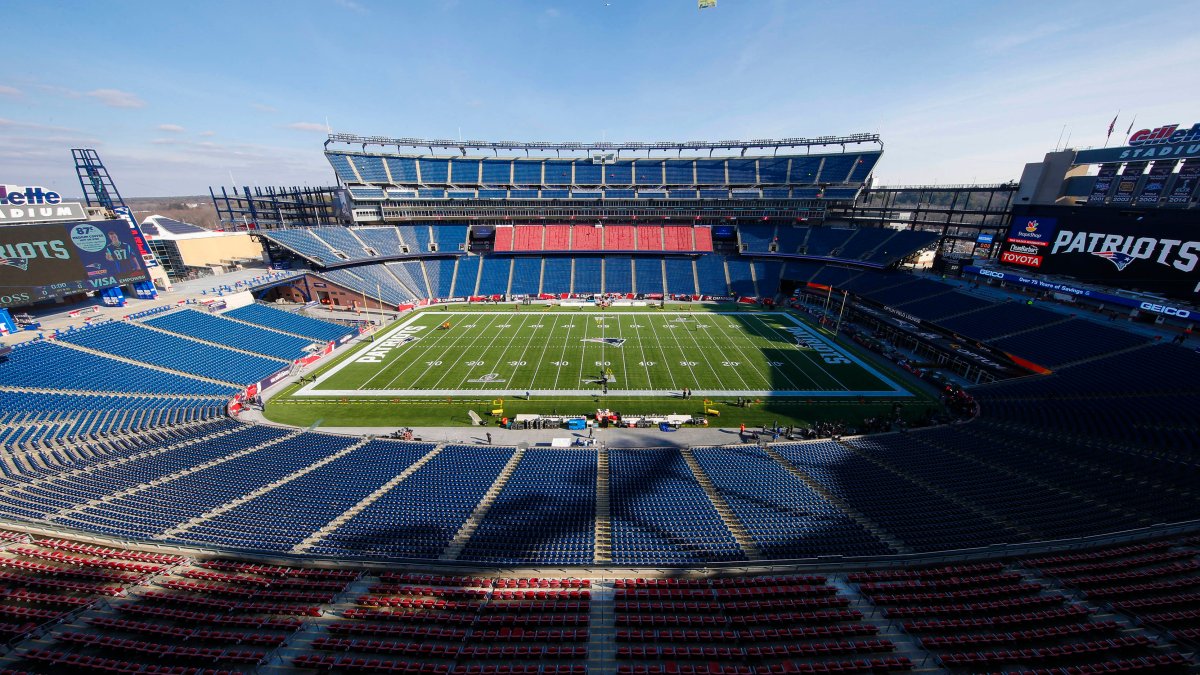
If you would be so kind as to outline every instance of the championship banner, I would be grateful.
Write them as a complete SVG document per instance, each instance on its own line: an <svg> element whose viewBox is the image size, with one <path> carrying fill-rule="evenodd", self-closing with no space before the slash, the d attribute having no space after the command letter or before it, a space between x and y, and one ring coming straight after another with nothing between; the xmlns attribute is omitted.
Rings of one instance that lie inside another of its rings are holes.
<svg viewBox="0 0 1200 675"><path fill-rule="evenodd" d="M1101 205L1105 203L1109 191L1120 167L1120 163L1108 163L1101 166L1091 193L1088 197L1087 204L1092 205Z"/></svg>
<svg viewBox="0 0 1200 675"><path fill-rule="evenodd" d="M1190 202L1191 196L1196 190L1197 184L1200 180L1200 159L1186 159L1183 163L1177 175L1176 180L1166 200L1166 204L1186 204Z"/></svg>
<svg viewBox="0 0 1200 675"><path fill-rule="evenodd" d="M1147 166L1148 162L1142 161L1136 161L1127 163L1117 183L1117 190L1111 200L1110 204L1130 204L1139 179Z"/></svg>
<svg viewBox="0 0 1200 675"><path fill-rule="evenodd" d="M1134 200L1135 206L1155 206L1160 201L1167 180L1173 172L1178 160L1169 159L1167 160L1157 160L1153 162L1142 189Z"/></svg>

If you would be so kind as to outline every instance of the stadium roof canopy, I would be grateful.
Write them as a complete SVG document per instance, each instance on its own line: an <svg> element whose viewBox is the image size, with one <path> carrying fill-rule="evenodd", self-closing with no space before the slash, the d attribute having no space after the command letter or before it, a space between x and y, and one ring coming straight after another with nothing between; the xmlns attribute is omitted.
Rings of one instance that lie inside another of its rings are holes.
<svg viewBox="0 0 1200 675"><path fill-rule="evenodd" d="M809 138L799 138L707 141L597 142L547 142L541 141L525 142L505 140L497 141L439 139L397 138L378 136L361 136L350 134L329 134L325 144L326 148L333 143L360 145L365 149L368 145L393 146L398 148L457 148L465 154L468 149L500 150L611 151L734 150L788 148L822 146L872 144L882 148L883 144L878 134L861 133L842 136L824 136Z"/></svg>

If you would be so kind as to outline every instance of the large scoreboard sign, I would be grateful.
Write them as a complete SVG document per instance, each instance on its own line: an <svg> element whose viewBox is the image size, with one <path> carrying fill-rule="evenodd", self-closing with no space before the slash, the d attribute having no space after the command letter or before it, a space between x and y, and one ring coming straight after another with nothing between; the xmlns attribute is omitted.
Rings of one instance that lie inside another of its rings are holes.
<svg viewBox="0 0 1200 675"><path fill-rule="evenodd" d="M108 288L149 279L127 222L121 220L51 224L0 226L0 307L22 306L46 299Z"/></svg>
<svg viewBox="0 0 1200 675"><path fill-rule="evenodd" d="M1014 268L1054 275L1065 275L1084 281L1122 288L1161 292L1178 297L1200 298L1200 230L1189 212L1164 209L1119 209L1079 206L1015 206L1011 226L1001 249L1000 262Z"/></svg>

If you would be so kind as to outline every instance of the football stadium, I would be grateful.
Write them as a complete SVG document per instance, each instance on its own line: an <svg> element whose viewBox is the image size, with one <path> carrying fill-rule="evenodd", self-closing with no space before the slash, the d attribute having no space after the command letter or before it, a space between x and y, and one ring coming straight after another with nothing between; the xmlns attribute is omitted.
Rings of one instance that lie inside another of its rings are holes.
<svg viewBox="0 0 1200 675"><path fill-rule="evenodd" d="M1200 124L1160 122L1132 129L1124 144L1030 156L1019 181L997 184L877 186L887 138L874 133L750 140L527 142L327 134L309 148L329 166L312 187L209 187L219 232L160 215L138 219L96 148L68 148L82 199L38 184L34 175L0 189L0 673L398 673L442 675L758 675L911 671L1057 673L1196 672L1200 664L1200 356L1192 334L1200 307Z"/></svg>

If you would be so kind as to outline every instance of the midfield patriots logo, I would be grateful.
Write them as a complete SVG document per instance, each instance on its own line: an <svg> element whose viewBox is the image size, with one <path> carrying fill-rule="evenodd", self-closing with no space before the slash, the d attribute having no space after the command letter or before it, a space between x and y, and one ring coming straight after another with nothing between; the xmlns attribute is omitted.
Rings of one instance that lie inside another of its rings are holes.
<svg viewBox="0 0 1200 675"><path fill-rule="evenodd" d="M28 271L29 260L26 258L0 258L0 266L10 266L24 271Z"/></svg>
<svg viewBox="0 0 1200 675"><path fill-rule="evenodd" d="M594 342L616 347L622 346L627 339L622 338L585 338L580 340L583 342Z"/></svg>
<svg viewBox="0 0 1200 675"><path fill-rule="evenodd" d="M1092 254L1101 257L1110 261L1117 267L1118 271L1123 271L1135 258L1128 254L1117 251L1099 251Z"/></svg>

